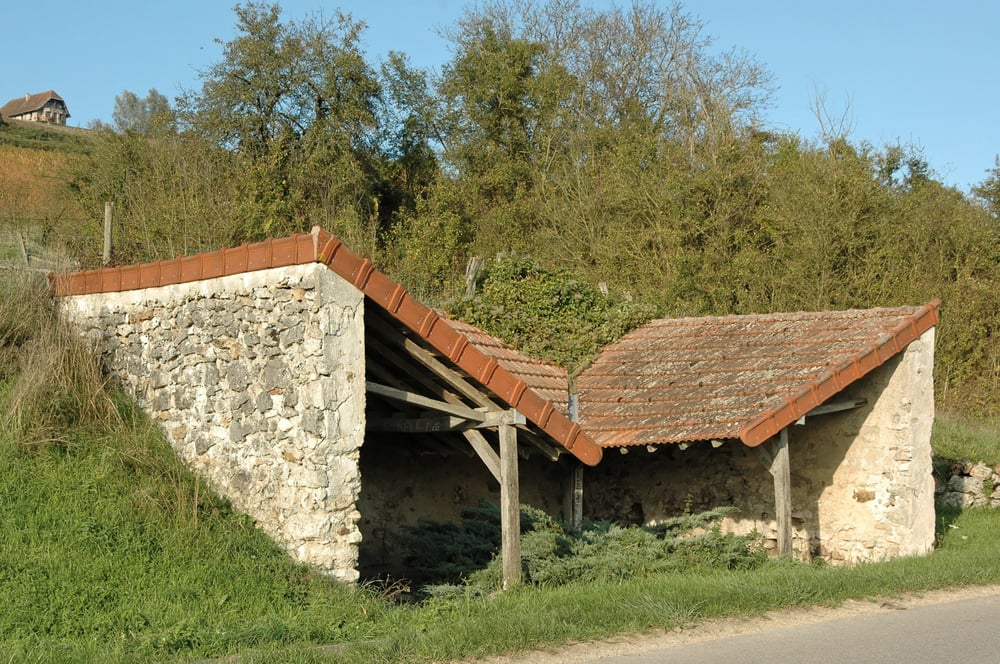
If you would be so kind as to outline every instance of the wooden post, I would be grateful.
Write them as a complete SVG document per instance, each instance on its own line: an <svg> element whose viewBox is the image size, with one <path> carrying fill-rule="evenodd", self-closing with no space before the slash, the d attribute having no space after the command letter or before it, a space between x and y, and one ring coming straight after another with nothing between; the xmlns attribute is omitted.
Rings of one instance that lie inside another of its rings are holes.
<svg viewBox="0 0 1000 664"><path fill-rule="evenodd" d="M771 471L774 481L775 507L777 526L777 544L779 556L790 556L792 552L791 507L790 468L790 463L788 445L788 432L787 427L781 430L773 451L773 461Z"/></svg>
<svg viewBox="0 0 1000 664"><path fill-rule="evenodd" d="M466 290L465 299L472 299L475 295L476 285L476 281L484 263L482 257L473 257L468 260L466 271Z"/></svg>
<svg viewBox="0 0 1000 664"><path fill-rule="evenodd" d="M519 584L521 578L520 527L517 433L515 427L510 424L501 424L499 428L501 484L501 506L503 589L509 589Z"/></svg>
<svg viewBox="0 0 1000 664"><path fill-rule="evenodd" d="M584 468L582 464L577 464L574 470L573 477L573 509L572 524L574 528L578 529L582 527L583 489L583 478Z"/></svg>
<svg viewBox="0 0 1000 664"><path fill-rule="evenodd" d="M104 211L104 226L102 264L106 266L110 264L111 260L112 240L112 212L113 204L106 201Z"/></svg>
<svg viewBox="0 0 1000 664"><path fill-rule="evenodd" d="M18 231L18 237L19 245L23 261L26 267L30 265L30 259L27 250L23 232Z"/></svg>

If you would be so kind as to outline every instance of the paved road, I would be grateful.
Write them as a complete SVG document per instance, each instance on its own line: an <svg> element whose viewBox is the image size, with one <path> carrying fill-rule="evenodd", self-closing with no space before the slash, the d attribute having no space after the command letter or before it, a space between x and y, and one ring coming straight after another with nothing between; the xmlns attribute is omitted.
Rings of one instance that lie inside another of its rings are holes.
<svg viewBox="0 0 1000 664"><path fill-rule="evenodd" d="M685 664L766 662L770 664L839 663L889 663L924 664L997 662L1000 655L1000 593L981 597L908 607L905 603L887 603L878 611L803 624L797 624L705 641L669 645L646 651L593 657L579 652L570 661L582 664L658 664L666 662L681 662Z"/></svg>

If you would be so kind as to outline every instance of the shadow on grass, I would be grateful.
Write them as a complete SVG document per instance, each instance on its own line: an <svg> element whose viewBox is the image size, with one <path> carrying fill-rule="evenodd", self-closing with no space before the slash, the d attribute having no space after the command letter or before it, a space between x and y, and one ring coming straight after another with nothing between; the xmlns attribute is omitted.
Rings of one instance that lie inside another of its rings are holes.
<svg viewBox="0 0 1000 664"><path fill-rule="evenodd" d="M962 508L938 504L936 505L935 530L935 542L939 544L948 531L962 515Z"/></svg>

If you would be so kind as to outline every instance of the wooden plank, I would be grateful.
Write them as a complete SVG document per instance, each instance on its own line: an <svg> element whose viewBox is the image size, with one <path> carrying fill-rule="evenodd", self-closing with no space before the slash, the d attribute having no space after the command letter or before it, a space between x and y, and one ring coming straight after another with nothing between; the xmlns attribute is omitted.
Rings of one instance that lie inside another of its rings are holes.
<svg viewBox="0 0 1000 664"><path fill-rule="evenodd" d="M777 543L779 556L790 556L792 551L791 506L790 463L788 445L788 432L787 427L782 429L776 442L773 452L772 474L774 479L775 509L777 524Z"/></svg>
<svg viewBox="0 0 1000 664"><path fill-rule="evenodd" d="M462 434L498 483L502 483L500 457L490 444L480 432L476 430L469 430L461 432Z"/></svg>
<svg viewBox="0 0 1000 664"><path fill-rule="evenodd" d="M497 427L499 418L495 418L491 421L475 421L456 416L428 417L400 417L376 418L368 419L366 427L367 431L413 433L456 432L469 429Z"/></svg>
<svg viewBox="0 0 1000 664"><path fill-rule="evenodd" d="M582 525L583 501L583 479L584 467L581 463L577 463L573 472L573 514L572 521L573 527L579 529Z"/></svg>
<svg viewBox="0 0 1000 664"><path fill-rule="evenodd" d="M479 406L488 408L502 411L503 407L495 403L481 390L476 388L455 371L447 366L432 353L380 319L376 319L375 326L380 334L386 337L392 342L399 345L413 360L427 369L463 396Z"/></svg>
<svg viewBox="0 0 1000 664"><path fill-rule="evenodd" d="M814 408L801 417L796 423L804 425L806 418L818 415L840 412L857 408L867 404L867 399L857 399L830 403L821 405Z"/></svg>
<svg viewBox="0 0 1000 664"><path fill-rule="evenodd" d="M391 366L397 376L406 378L409 383L415 383L427 390L426 395L456 404L466 406L464 402L455 395L447 390L421 367L405 354L398 345L387 343L373 335L366 335L366 358L368 362L375 362ZM391 386L397 386L398 381L378 381ZM448 399L449 395L456 399Z"/></svg>
<svg viewBox="0 0 1000 664"><path fill-rule="evenodd" d="M489 415L498 416L503 413L487 413L459 405L433 399L411 392L394 388L378 383L366 381L366 390L371 393L401 402L442 412L475 421L484 422L490 419Z"/></svg>
<svg viewBox="0 0 1000 664"><path fill-rule="evenodd" d="M499 427L500 448L501 502L502 554L503 588L510 589L518 585L521 579L520 525L517 439L516 427L505 424Z"/></svg>

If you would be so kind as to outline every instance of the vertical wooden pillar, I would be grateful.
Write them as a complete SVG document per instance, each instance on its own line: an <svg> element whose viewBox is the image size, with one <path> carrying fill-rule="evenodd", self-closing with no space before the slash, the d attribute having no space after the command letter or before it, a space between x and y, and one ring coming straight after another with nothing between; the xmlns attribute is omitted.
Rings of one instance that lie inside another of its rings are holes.
<svg viewBox="0 0 1000 664"><path fill-rule="evenodd" d="M777 539L778 555L783 556L790 556L792 551L791 506L790 465L787 428L783 428L773 448L773 460L771 470L774 482L775 508L777 527Z"/></svg>
<svg viewBox="0 0 1000 664"><path fill-rule="evenodd" d="M112 242L112 214L113 204L106 201L104 211L104 233L103 242L102 265L108 266L111 260Z"/></svg>
<svg viewBox="0 0 1000 664"><path fill-rule="evenodd" d="M520 583L521 575L519 489L518 468L517 439L516 428L510 424L500 424L499 429L500 453L500 483L501 493L500 502L502 537L502 565L504 589L509 589Z"/></svg>

